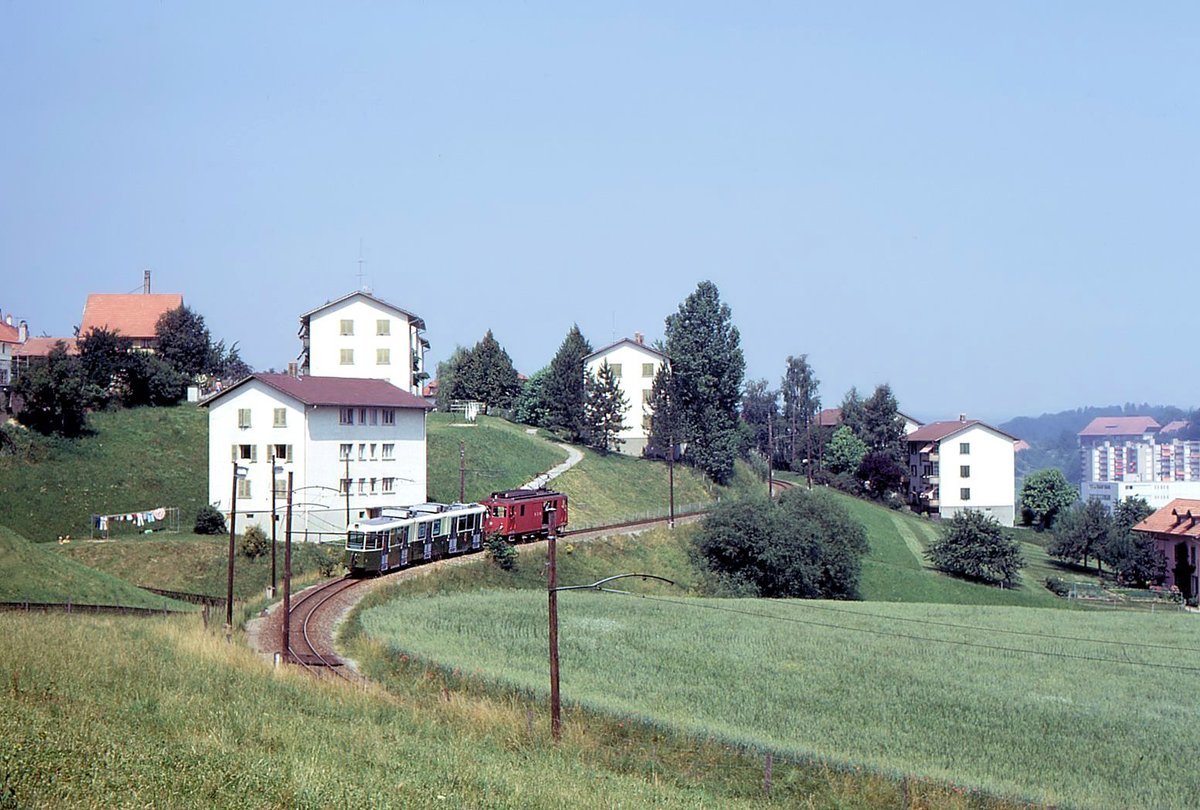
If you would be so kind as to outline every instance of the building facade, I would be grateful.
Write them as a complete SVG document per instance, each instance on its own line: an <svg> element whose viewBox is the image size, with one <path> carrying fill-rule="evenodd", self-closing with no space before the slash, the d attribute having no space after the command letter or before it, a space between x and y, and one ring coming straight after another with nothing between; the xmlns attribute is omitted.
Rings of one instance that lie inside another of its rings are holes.
<svg viewBox="0 0 1200 810"><path fill-rule="evenodd" d="M315 540L342 536L349 522L366 517L369 508L425 502L427 489L426 416L428 406L422 399L385 381L257 373L200 403L209 410L209 502L228 517L235 486L238 527L257 525L269 533L274 508L277 531L282 532L288 472L293 476L293 536ZM235 479L235 464L242 477Z"/></svg>
<svg viewBox="0 0 1200 810"><path fill-rule="evenodd" d="M299 336L303 345L299 360L300 372L306 375L385 380L409 393L418 394L425 378L425 354L429 345L423 334L426 325L421 318L382 300L365 291L356 291L301 315Z"/></svg>
<svg viewBox="0 0 1200 810"><path fill-rule="evenodd" d="M915 510L949 518L962 510L977 510L992 515L1001 525L1012 526L1015 518L1015 438L979 421L962 419L955 421L932 422L908 434L909 466L909 502Z"/></svg>
<svg viewBox="0 0 1200 810"><path fill-rule="evenodd" d="M608 363L628 404L621 429L617 436L622 441L618 448L622 454L638 456L643 454L647 446L650 433L650 419L652 415L651 393L655 377L667 358L663 353L645 345L641 334L636 332L633 339L623 339L602 348L584 358L585 371L593 376L598 374L602 365Z"/></svg>
<svg viewBox="0 0 1200 810"><path fill-rule="evenodd" d="M1116 503L1128 497L1143 497L1155 508L1166 506L1173 499L1200 497L1200 440L1186 438L1187 422L1175 422L1163 428L1152 417L1097 417L1079 434L1082 480L1082 498L1098 498L1111 510Z"/></svg>
<svg viewBox="0 0 1200 810"><path fill-rule="evenodd" d="M1194 601L1200 593L1200 580L1197 575L1197 559L1200 552L1200 499L1175 499L1133 527L1135 531L1152 538L1163 559L1167 584L1176 587L1185 600Z"/></svg>

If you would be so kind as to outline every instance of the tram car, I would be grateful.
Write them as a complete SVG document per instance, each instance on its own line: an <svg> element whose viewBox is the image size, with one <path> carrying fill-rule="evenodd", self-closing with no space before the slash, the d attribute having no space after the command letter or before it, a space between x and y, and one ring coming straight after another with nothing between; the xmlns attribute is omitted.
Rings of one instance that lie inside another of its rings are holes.
<svg viewBox="0 0 1200 810"><path fill-rule="evenodd" d="M512 542L523 538L548 536L552 520L555 531L565 528L568 522L567 496L556 491L540 488L536 489L517 489L494 492L480 503L488 510L484 530L487 535L499 533Z"/></svg>
<svg viewBox="0 0 1200 810"><path fill-rule="evenodd" d="M406 507L384 507L371 517L352 523L347 532L345 564L352 576L381 573L418 563L480 550L482 546L484 524L489 509L479 504L450 504L427 503Z"/></svg>

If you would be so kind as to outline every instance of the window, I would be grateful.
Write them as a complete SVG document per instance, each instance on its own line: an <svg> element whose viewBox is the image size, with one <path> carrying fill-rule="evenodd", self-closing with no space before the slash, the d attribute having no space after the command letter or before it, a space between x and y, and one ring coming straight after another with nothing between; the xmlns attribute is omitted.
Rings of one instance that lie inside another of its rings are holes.
<svg viewBox="0 0 1200 810"><path fill-rule="evenodd" d="M345 478L339 480L339 492L344 495L349 493L351 483L351 479Z"/></svg>
<svg viewBox="0 0 1200 810"><path fill-rule="evenodd" d="M340 409L339 423L343 425L352 425L354 422L354 408L346 408L344 407Z"/></svg>
<svg viewBox="0 0 1200 810"><path fill-rule="evenodd" d="M965 442L959 444L959 451L961 455L970 455L970 444Z"/></svg>
<svg viewBox="0 0 1200 810"><path fill-rule="evenodd" d="M390 335L390 320L386 319L377 319L377 336L386 336Z"/></svg>
<svg viewBox="0 0 1200 810"><path fill-rule="evenodd" d="M389 460L393 460L395 455L395 447L394 443L384 443L382 446L382 459L386 461Z"/></svg>
<svg viewBox="0 0 1200 810"><path fill-rule="evenodd" d="M354 365L353 349L344 348L340 350L340 365Z"/></svg>
<svg viewBox="0 0 1200 810"><path fill-rule="evenodd" d="M367 445L364 443L360 443L358 446L358 461L366 461L366 451Z"/></svg>
<svg viewBox="0 0 1200 810"><path fill-rule="evenodd" d="M290 463L293 459L293 452L292 445L288 444L275 444L271 446L276 462Z"/></svg>
<svg viewBox="0 0 1200 810"><path fill-rule="evenodd" d="M622 373L622 364L609 364L612 374L616 378L621 377Z"/></svg>
<svg viewBox="0 0 1200 810"><path fill-rule="evenodd" d="M960 488L960 499L963 501L969 501L971 492L970 488Z"/></svg>
<svg viewBox="0 0 1200 810"><path fill-rule="evenodd" d="M359 478L358 481L358 495L366 495L366 483L367 483L365 478Z"/></svg>
<svg viewBox="0 0 1200 810"><path fill-rule="evenodd" d="M641 396L642 404L647 405L651 403L652 391L651 389L643 389Z"/></svg>
<svg viewBox="0 0 1200 810"><path fill-rule="evenodd" d="M257 461L257 445L249 444L240 444L238 445L233 445L233 460L239 462L246 462L253 463Z"/></svg>
<svg viewBox="0 0 1200 810"><path fill-rule="evenodd" d="M369 456L372 461L377 459L377 443L370 443L369 448Z"/></svg>
<svg viewBox="0 0 1200 810"><path fill-rule="evenodd" d="M377 425L379 412L377 408L372 408L369 413L369 420L371 425Z"/></svg>
<svg viewBox="0 0 1200 810"><path fill-rule="evenodd" d="M287 408L274 408L274 418L273 423L274 427L287 427Z"/></svg>
<svg viewBox="0 0 1200 810"><path fill-rule="evenodd" d="M970 478L970 465L961 465L960 468L960 478Z"/></svg>
<svg viewBox="0 0 1200 810"><path fill-rule="evenodd" d="M359 424L367 424L367 408L359 408Z"/></svg>
<svg viewBox="0 0 1200 810"><path fill-rule="evenodd" d="M387 425L395 425L395 411L392 409L384 409L382 412L382 424Z"/></svg>
<svg viewBox="0 0 1200 810"><path fill-rule="evenodd" d="M392 494L395 490L395 479L390 477L386 477L382 479L382 491L386 494Z"/></svg>
<svg viewBox="0 0 1200 810"><path fill-rule="evenodd" d="M644 414L642 420L642 426L643 430L647 432L651 431L652 427L652 416L648 414Z"/></svg>
<svg viewBox="0 0 1200 810"><path fill-rule="evenodd" d="M354 331L353 320L349 319L340 319L340 335L345 336L354 336Z"/></svg>
<svg viewBox="0 0 1200 810"><path fill-rule="evenodd" d="M237 480L237 499L251 499L251 482L249 478L243 478Z"/></svg>
<svg viewBox="0 0 1200 810"><path fill-rule="evenodd" d="M655 372L653 363L642 363L642 378L650 378L654 376Z"/></svg>
<svg viewBox="0 0 1200 810"><path fill-rule="evenodd" d="M287 491L286 478L274 478L274 493L278 499L278 497L286 497Z"/></svg>
<svg viewBox="0 0 1200 810"><path fill-rule="evenodd" d="M377 490L377 478L369 478L369 490L372 495L376 494Z"/></svg>
<svg viewBox="0 0 1200 810"><path fill-rule="evenodd" d="M376 352L376 365L390 365L390 349L386 348L379 348Z"/></svg>
<svg viewBox="0 0 1200 810"><path fill-rule="evenodd" d="M419 541L423 541L427 539L429 535L429 524L424 522L418 524L418 529L417 536Z"/></svg>
<svg viewBox="0 0 1200 810"><path fill-rule="evenodd" d="M249 408L238 408L238 427L244 429L251 427L251 412Z"/></svg>

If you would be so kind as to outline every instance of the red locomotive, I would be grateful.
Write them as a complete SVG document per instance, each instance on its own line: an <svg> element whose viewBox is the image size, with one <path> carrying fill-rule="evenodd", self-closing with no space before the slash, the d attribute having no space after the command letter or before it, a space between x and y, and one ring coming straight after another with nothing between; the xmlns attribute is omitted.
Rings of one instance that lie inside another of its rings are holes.
<svg viewBox="0 0 1200 810"><path fill-rule="evenodd" d="M551 528L557 531L563 529L568 522L567 496L558 492L541 488L537 489L517 489L495 492L480 502L488 509L484 527L486 535L498 533L510 540L517 540L524 537L547 536Z"/></svg>

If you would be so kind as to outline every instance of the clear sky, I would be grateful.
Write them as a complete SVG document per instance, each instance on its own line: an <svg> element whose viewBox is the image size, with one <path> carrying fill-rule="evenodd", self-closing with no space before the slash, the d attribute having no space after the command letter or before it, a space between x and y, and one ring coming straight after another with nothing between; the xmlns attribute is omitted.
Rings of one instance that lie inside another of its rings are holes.
<svg viewBox="0 0 1200 810"><path fill-rule="evenodd" d="M573 321L597 347L638 330L657 340L667 317L703 278L716 282L741 332L749 376L778 383L788 354L808 353L831 405L850 387L890 382L904 410L927 419L968 415L989 419L1129 400L1200 405L1196 251L1200 182L1200 7L1193 3L444 3L37 3L0 1L0 310L28 320L34 334L71 334L88 292L138 291L146 267L158 292L181 292L219 338L237 342L252 366L282 368L298 354L298 314L356 288L360 242L367 282L378 296L426 318L434 363L491 328L525 374L547 364Z"/></svg>

